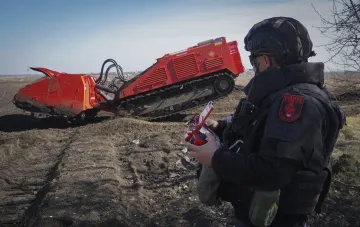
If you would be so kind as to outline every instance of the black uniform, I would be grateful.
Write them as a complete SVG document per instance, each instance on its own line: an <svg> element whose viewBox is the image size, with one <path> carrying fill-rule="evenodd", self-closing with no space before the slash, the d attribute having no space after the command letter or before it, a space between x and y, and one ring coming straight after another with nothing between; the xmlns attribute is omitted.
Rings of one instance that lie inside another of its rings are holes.
<svg viewBox="0 0 360 227"><path fill-rule="evenodd" d="M228 124L224 121L219 121L222 141L226 146L217 150L212 159L212 167L222 181L219 191L219 197L232 203L237 218L250 226L248 215L251 197L254 190L270 190L281 189L278 214L271 226L296 226L307 219L307 215L315 210L319 212L320 204L327 192L331 178L330 163L330 158L339 130L344 125L344 116L338 107L331 103L324 85L324 63L303 63L279 68L271 68L255 76L245 89L248 99L241 100L233 116L232 122ZM229 147L240 138L244 142L239 146L235 146L231 151Z"/></svg>

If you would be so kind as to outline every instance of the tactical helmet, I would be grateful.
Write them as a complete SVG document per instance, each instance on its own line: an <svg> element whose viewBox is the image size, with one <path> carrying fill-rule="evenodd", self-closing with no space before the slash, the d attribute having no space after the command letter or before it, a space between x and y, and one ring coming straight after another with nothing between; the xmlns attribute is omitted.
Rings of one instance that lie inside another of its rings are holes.
<svg viewBox="0 0 360 227"><path fill-rule="evenodd" d="M307 62L309 57L317 55L312 49L313 45L307 30L300 22L295 19L287 17L273 17L264 20L254 25L250 30L244 39L245 46L245 50L251 52L250 59L265 53L270 55L275 58L276 62L281 65L286 65Z"/></svg>

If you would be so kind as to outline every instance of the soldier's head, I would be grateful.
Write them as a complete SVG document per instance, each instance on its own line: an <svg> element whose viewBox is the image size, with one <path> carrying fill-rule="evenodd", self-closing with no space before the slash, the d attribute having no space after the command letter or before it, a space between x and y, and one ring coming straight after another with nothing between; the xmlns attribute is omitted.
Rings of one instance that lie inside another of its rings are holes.
<svg viewBox="0 0 360 227"><path fill-rule="evenodd" d="M279 67L307 62L309 57L315 56L315 52L312 50L313 45L307 30L300 22L295 19L287 17L273 17L264 20L254 25L249 31L244 39L245 49L251 53L249 57L255 71L256 73L261 72L271 67Z"/></svg>

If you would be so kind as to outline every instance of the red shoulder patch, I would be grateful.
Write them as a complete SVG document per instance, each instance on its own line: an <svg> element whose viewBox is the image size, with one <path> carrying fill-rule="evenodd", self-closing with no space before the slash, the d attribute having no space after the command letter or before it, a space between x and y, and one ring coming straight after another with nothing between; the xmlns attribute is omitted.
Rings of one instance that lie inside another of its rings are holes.
<svg viewBox="0 0 360 227"><path fill-rule="evenodd" d="M280 107L279 111L279 115L282 120L287 122L291 122L295 121L300 117L302 109L304 102L304 98L300 96L296 95L284 94L283 97Z"/></svg>

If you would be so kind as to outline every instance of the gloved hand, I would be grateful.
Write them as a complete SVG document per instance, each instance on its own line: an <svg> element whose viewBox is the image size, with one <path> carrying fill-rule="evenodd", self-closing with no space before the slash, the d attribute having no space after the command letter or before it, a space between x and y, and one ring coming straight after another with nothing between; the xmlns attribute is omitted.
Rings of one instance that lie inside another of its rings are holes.
<svg viewBox="0 0 360 227"><path fill-rule="evenodd" d="M216 129L217 129L219 125L218 121L211 119L210 120L209 118L205 120L205 125L209 127L211 130L216 131Z"/></svg>
<svg viewBox="0 0 360 227"><path fill-rule="evenodd" d="M190 155L197 159L198 162L209 167L211 167L211 161L214 154L217 149L219 148L216 142L216 138L213 134L209 132L205 132L207 139L208 142L204 145L198 146L188 143L187 148L190 152Z"/></svg>

